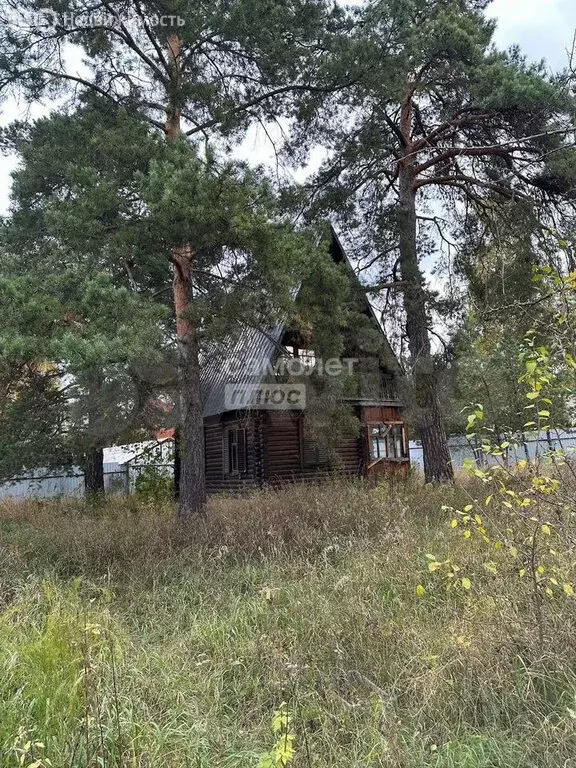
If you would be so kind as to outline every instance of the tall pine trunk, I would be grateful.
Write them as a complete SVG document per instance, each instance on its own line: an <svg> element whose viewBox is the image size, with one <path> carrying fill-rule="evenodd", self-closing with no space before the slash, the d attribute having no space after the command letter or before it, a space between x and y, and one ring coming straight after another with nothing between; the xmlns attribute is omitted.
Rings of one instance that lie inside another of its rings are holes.
<svg viewBox="0 0 576 768"><path fill-rule="evenodd" d="M102 428L100 412L102 408L102 397L103 373L99 370L91 369L86 373L84 382L87 392L86 402L87 406L87 422L88 426L87 445L83 463L85 498L90 501L103 497L105 491L104 482L104 453L102 445Z"/></svg>
<svg viewBox="0 0 576 768"><path fill-rule="evenodd" d="M192 268L193 258L190 246L184 246L173 251L173 263L174 267L173 290L177 325L180 413L180 423L177 432L179 464L178 490L179 512L181 518L187 518L202 513L206 501L203 416L201 403L199 351L196 330L192 317Z"/></svg>
<svg viewBox="0 0 576 768"><path fill-rule="evenodd" d="M422 443L425 478L426 482L452 482L454 477L438 391L438 377L431 351L424 281L418 261L415 175L413 161L409 157L401 161L399 168L399 195L397 217L399 240L399 261L403 285L404 306L406 317L406 330L411 361L415 398L415 418ZM409 148L405 155L410 155Z"/></svg>
<svg viewBox="0 0 576 768"><path fill-rule="evenodd" d="M104 481L103 448L93 447L86 452L83 469L84 473L84 478L85 498L88 500L103 496L105 490Z"/></svg>
<svg viewBox="0 0 576 768"><path fill-rule="evenodd" d="M173 276L173 295L177 326L180 421L176 434L179 472L177 492L180 518L186 519L203 513L206 501L204 442L204 431L200 387L200 369L198 341L193 312L193 276L195 255L191 244L187 243L174 248L172 252ZM170 89L172 95L167 112L166 130L167 142L175 145L181 137L181 110L178 100L181 87L181 38L176 35L170 37L168 44L172 65L172 75Z"/></svg>
<svg viewBox="0 0 576 768"><path fill-rule="evenodd" d="M176 427L174 437L174 455L173 464L174 486L174 498L177 502L179 499L181 469L180 446L180 440L179 429Z"/></svg>

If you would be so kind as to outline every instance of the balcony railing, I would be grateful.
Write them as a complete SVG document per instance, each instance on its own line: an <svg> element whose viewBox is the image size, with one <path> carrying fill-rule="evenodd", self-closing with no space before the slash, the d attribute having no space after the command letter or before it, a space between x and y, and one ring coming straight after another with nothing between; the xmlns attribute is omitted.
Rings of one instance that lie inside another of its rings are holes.
<svg viewBox="0 0 576 768"><path fill-rule="evenodd" d="M390 375L384 375L379 372L364 373L360 372L351 377L350 385L347 389L349 398L368 400L381 401L398 401L399 397L397 383L394 377Z"/></svg>

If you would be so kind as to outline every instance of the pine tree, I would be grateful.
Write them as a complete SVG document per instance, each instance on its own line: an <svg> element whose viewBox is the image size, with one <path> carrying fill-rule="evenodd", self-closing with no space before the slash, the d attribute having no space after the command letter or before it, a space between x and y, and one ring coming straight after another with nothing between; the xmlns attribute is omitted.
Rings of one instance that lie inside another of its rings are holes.
<svg viewBox="0 0 576 768"><path fill-rule="evenodd" d="M42 466L57 467L82 466L85 474L87 495L104 492L103 448L111 443L126 442L140 438L151 430L158 415L152 405L153 382L146 377L146 370L164 362L161 346L167 311L148 297L115 284L102 268L96 271L75 261L74 253L63 246L57 271L50 259L56 255L55 248L47 258L36 258L33 264L13 251L0 256L3 276L0 295L4 310L0 340L0 367L11 374L2 393L3 450L0 461L0 476L7 479L24 470Z"/></svg>
<svg viewBox="0 0 576 768"><path fill-rule="evenodd" d="M553 168L552 157L563 156L563 167L571 166L573 154L567 139L572 123L573 102L562 86L546 76L543 66L527 64L516 49L504 54L491 46L495 24L484 16L485 0L370 0L352 16L353 31L343 37L334 66L345 73L350 85L314 110L308 106L300 137L304 145L312 139L330 148L330 156L316 179L314 202L352 220L363 220L368 241L381 259L383 277L379 286L401 292L414 392L413 411L424 454L426 480L443 481L453 477L439 397L439 378L431 343L433 295L427 288L422 263L438 239L459 237L455 213L495 214L518 204L546 204L554 194L570 194L571 185L564 180L559 163ZM394 257L392 270L387 275L385 252Z"/></svg>
<svg viewBox="0 0 576 768"><path fill-rule="evenodd" d="M156 181L162 177L165 189L156 201L157 210L172 211L171 196L179 184L194 182L194 161L189 169L183 137L202 139L216 127L227 133L246 126L250 121L280 114L296 91L331 89L333 82L315 80L314 54L329 20L328 4L320 0L302 0L298 2L242 0L207 3L190 0L101 0L95 4L86 0L50 0L39 15L36 0L26 0L19 4L5 4L6 18L0 33L0 93L16 90L31 101L44 94L95 92L114 105L126 107L149 121L172 148L175 165L159 165L155 172ZM187 517L201 511L205 498L202 415L200 409L198 344L193 279L205 242L191 240L197 221L190 226L172 216L171 249L166 255L166 265L171 265L180 362L181 442L180 515ZM87 62L82 74L77 74L62 54L68 43L82 47ZM207 216L206 223L222 230L222 223ZM173 233L179 232L183 239L174 241ZM243 203L248 203L251 193L247 192Z"/></svg>
<svg viewBox="0 0 576 768"><path fill-rule="evenodd" d="M156 413L150 409L150 401L174 397L180 420L192 410L201 412L199 384L186 388L198 400L182 403L182 388L175 385L176 344L180 333L171 308L170 285L164 266L179 243L195 241L195 267L192 279L197 299L184 319L194 325L197 353L227 334L237 333L241 321L258 327L272 322L290 305L292 291L306 272L329 261L306 234L300 234L282 217L276 193L263 176L238 163L220 162L210 153L202 157L184 140L173 146L163 143L148 125L124 107L105 108L101 97L89 96L80 110L39 120L33 126L15 125L6 133L6 142L21 155L22 165L14 175L13 212L3 231L5 285L12 309L4 324L7 338L19 339L35 364L50 361L69 382L65 421L70 449L75 456L83 455L87 473L101 486L102 447L111 442L130 439L153 429ZM192 453L195 475L203 478L203 426L200 418L202 445ZM29 324L29 304L34 305L33 323ZM8 339L3 350L9 357Z"/></svg>

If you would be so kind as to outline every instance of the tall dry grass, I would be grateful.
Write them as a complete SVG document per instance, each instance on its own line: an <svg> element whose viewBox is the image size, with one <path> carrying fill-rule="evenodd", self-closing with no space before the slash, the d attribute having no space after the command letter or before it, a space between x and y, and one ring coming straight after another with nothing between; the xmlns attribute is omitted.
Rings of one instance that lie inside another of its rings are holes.
<svg viewBox="0 0 576 768"><path fill-rule="evenodd" d="M571 599L552 601L546 607L545 650L540 650L529 593L505 571L476 578L471 590L448 590L428 571L426 553L457 558L464 568L477 569L485 554L454 536L441 505L459 505L478 491L473 486L450 489L423 488L415 484L375 487L359 483L336 482L211 500L206 520L188 527L178 523L170 506L147 506L126 498L92 510L77 502L6 504L0 508L0 702L0 765L7 768L50 760L55 767L105 766L172 768L183 766L258 766L259 756L271 746L270 718L284 699L293 718L296 735L296 766L382 766L451 768L571 766L576 749L576 619ZM415 592L419 583L427 588L422 598Z"/></svg>

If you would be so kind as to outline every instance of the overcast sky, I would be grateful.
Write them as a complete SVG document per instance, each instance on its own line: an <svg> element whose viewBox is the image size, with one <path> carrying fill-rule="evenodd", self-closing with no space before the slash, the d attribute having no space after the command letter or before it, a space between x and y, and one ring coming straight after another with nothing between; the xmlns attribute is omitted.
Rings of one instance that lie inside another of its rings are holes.
<svg viewBox="0 0 576 768"><path fill-rule="evenodd" d="M494 0L488 11L488 15L498 18L498 25L495 40L498 47L505 48L517 43L530 59L537 60L545 58L551 70L558 70L566 65L576 26L576 0ZM14 158L0 157L0 213L7 209L10 184L10 172L15 166ZM3 110L1 118L2 125L25 115L24 106L9 104ZM271 155L268 148L263 146L255 147L254 143L265 141L264 137L260 137L248 148L251 155L255 150L260 157Z"/></svg>

